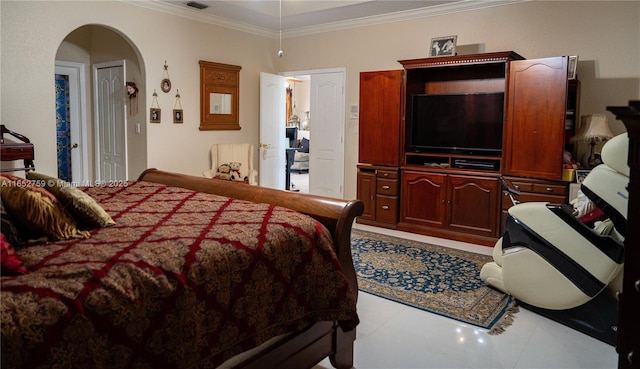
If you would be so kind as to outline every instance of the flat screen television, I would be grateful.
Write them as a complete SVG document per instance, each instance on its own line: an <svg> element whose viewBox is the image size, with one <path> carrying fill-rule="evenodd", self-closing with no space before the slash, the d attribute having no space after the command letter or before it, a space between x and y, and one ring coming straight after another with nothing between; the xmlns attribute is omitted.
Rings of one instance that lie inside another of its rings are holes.
<svg viewBox="0 0 640 369"><path fill-rule="evenodd" d="M497 156L501 155L504 112L504 92L496 93L442 94L413 94L411 101L411 122L408 142L410 151L470 154Z"/></svg>

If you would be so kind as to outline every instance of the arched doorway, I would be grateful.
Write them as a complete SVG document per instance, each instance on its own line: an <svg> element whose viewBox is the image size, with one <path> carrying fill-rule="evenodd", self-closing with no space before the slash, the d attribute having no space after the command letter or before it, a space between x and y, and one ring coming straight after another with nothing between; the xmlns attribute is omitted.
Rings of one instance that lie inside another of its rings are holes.
<svg viewBox="0 0 640 369"><path fill-rule="evenodd" d="M118 31L106 26L98 25L85 25L71 32L61 43L56 54L56 91L62 90L64 85L68 90L56 95L58 176L76 182L100 179L124 179L136 178L147 166L146 122L145 85L145 70L143 61L137 48L128 38ZM122 150L126 161L120 178L109 177L104 175L105 157L100 153L113 148L104 148L105 134L114 134L106 141L121 140L118 150ZM109 98L100 98L96 88L97 70L105 66L122 65L121 78L113 78L113 88L105 92ZM118 109L118 114L105 126L101 112L113 108ZM129 98L125 82L134 82L138 90L136 96ZM109 108L103 104L113 104Z"/></svg>

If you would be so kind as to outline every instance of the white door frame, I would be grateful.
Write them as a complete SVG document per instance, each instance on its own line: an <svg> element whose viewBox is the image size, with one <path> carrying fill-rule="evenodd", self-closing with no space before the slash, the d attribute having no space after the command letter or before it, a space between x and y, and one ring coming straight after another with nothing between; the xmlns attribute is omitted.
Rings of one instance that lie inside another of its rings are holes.
<svg viewBox="0 0 640 369"><path fill-rule="evenodd" d="M346 68L342 67L343 68L335 68L323 69L309 70L291 71L280 73L282 76L289 77L304 75L308 75L332 73L342 73L342 83L344 87L342 93L342 98L343 102L342 107L342 115L343 119L339 122L338 122L341 127L341 141L339 144L341 145L340 156L335 158L342 164L342 173L340 187L340 193L343 198L345 186L344 184L345 176L344 172L345 170L344 164L345 156L344 144L345 140L346 118L346 113L345 109L346 103ZM310 131L313 132L313 119L312 122ZM313 169L310 167L309 172ZM309 185L311 189L311 182ZM311 176L309 176L309 177L311 181Z"/></svg>
<svg viewBox="0 0 640 369"><path fill-rule="evenodd" d="M100 171L101 165L100 161L101 157L101 141L99 125L99 111L97 107L99 106L98 95L98 69L113 67L123 67L123 84L126 79L126 61L125 59L113 61L93 64L93 79L94 103L93 107L94 117L94 141L95 163L95 176L96 180L102 180ZM125 179L128 179L129 170L128 169L128 146L127 123L126 104L122 104L125 110L123 115L124 119L124 156L125 156L124 165Z"/></svg>
<svg viewBox="0 0 640 369"><path fill-rule="evenodd" d="M78 143L78 148L71 150L72 173L72 181L82 183L88 179L88 144L86 114L87 109L85 64L81 63L62 61L55 60L55 74L66 75L69 77L70 128L71 134L70 141L71 145Z"/></svg>

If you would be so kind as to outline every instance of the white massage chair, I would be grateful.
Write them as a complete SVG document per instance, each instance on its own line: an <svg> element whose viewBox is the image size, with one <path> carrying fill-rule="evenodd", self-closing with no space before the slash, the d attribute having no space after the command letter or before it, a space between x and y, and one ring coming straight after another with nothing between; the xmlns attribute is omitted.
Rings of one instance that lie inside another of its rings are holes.
<svg viewBox="0 0 640 369"><path fill-rule="evenodd" d="M623 241L626 230L629 173L628 158L628 137L626 133L615 137L603 146L601 156L603 164L596 166L583 181L581 191L613 222L613 229L610 235L599 234L575 218L572 206L537 202L523 203L512 206L509 210L504 235L495 245L493 252L494 261L483 265L480 276L484 282L512 296L526 307L530 307L558 321L567 320L571 321L568 325L609 343L615 344L615 327L617 312L617 301L614 295L621 287L621 271L623 267L624 249ZM603 314L610 315L601 324L590 320L602 318ZM609 287L614 293L601 293Z"/></svg>

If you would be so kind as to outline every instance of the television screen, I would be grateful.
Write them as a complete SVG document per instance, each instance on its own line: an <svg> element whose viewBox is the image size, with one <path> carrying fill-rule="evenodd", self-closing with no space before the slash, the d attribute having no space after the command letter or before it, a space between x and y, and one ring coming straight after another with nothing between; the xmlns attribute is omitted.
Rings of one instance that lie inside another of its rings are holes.
<svg viewBox="0 0 640 369"><path fill-rule="evenodd" d="M496 93L450 94L417 94L412 96L412 117L409 143L411 151L433 151L437 152L493 155L500 154L502 146L502 137L504 114L504 92Z"/></svg>

